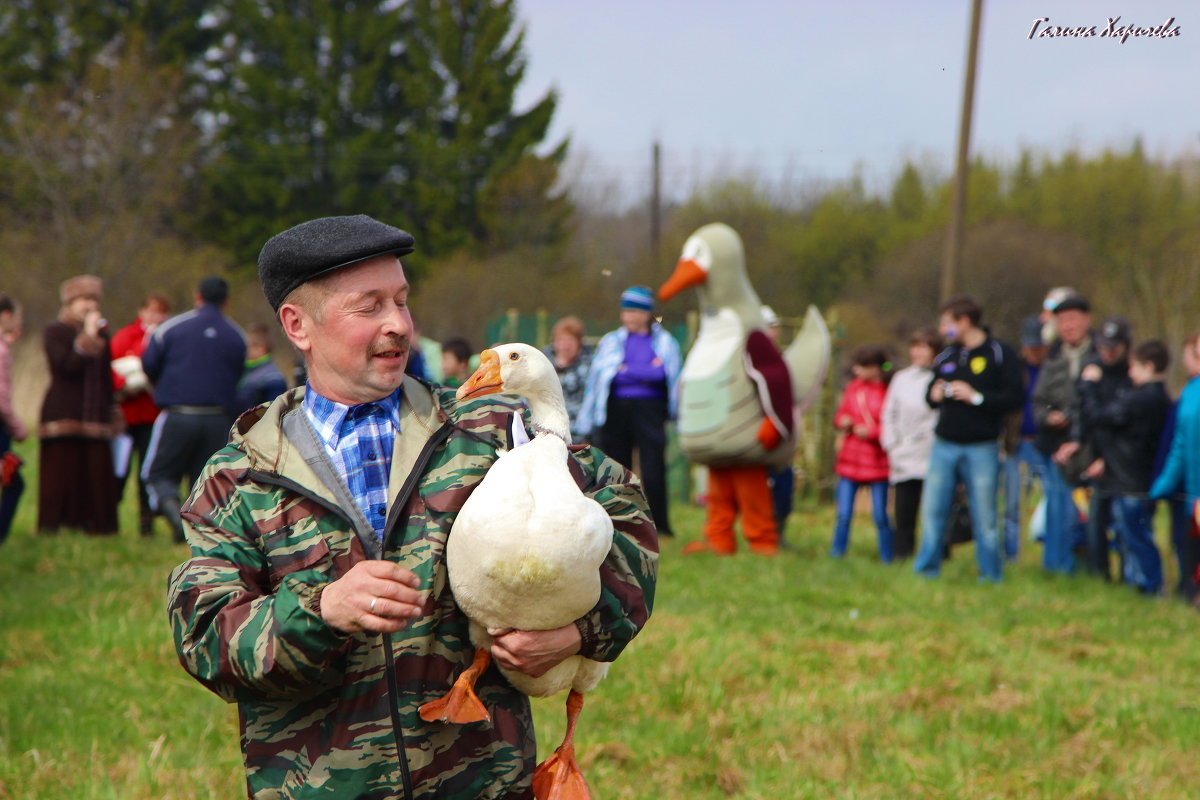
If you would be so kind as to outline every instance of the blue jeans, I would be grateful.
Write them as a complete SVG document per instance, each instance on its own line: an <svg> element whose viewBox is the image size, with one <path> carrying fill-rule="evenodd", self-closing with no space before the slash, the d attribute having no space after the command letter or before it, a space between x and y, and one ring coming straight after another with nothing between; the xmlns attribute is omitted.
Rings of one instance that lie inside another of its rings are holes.
<svg viewBox="0 0 1200 800"><path fill-rule="evenodd" d="M1073 548L1081 527L1078 510L1072 497L1073 487L1066 483L1059 466L1051 461L1045 473L1046 516L1044 537L1043 566L1049 572L1073 574L1075 566Z"/></svg>
<svg viewBox="0 0 1200 800"><path fill-rule="evenodd" d="M9 534L17 506L25 487L19 468L13 475L10 485L0 488L0 545L4 542ZM0 428L0 455L10 449L12 439L6 431Z"/></svg>
<svg viewBox="0 0 1200 800"><path fill-rule="evenodd" d="M885 563L890 563L893 559L893 533L887 514L887 497L889 485L886 480L866 483L860 483L840 476L835 490L836 504L836 522L831 554L836 557L842 557L848 548L850 531L855 497L860 486L870 486L872 502L872 513L878 536L880 558Z"/></svg>
<svg viewBox="0 0 1200 800"><path fill-rule="evenodd" d="M920 550L914 563L914 572L929 577L936 577L940 571L946 525L956 486L960 478L966 486L978 565L982 579L998 582L1002 577L1002 562L999 549L997 518L997 488L999 468L999 444L993 441L960 445L935 436L922 497Z"/></svg>
<svg viewBox="0 0 1200 800"><path fill-rule="evenodd" d="M1129 578L1128 552L1121 538L1121 531L1116 526L1113 520L1113 501L1115 496L1111 491L1100 486L1093 486L1089 498L1088 518L1085 524L1087 557L1085 567L1088 571L1097 575L1107 581L1111 581L1111 554L1114 550L1119 556L1121 574L1127 582L1132 582ZM1108 536L1110 529L1113 534L1112 540Z"/></svg>
<svg viewBox="0 0 1200 800"><path fill-rule="evenodd" d="M774 514L779 531L782 535L783 524L792 511L795 486L795 479L792 467L789 463L780 470L769 472L769 476Z"/></svg>
<svg viewBox="0 0 1200 800"><path fill-rule="evenodd" d="M1036 448L1030 439L1022 438L1019 443L1015 452L1007 455L1004 461L1004 493L1005 497L1004 534L1005 556L1010 560L1015 560L1019 553L1021 521L1020 508L1022 496L1031 484L1034 477L1041 481L1044 490L1048 457ZM1022 482L1021 465L1026 466L1025 483Z"/></svg>
<svg viewBox="0 0 1200 800"><path fill-rule="evenodd" d="M1153 506L1146 498L1134 495L1116 494L1111 497L1110 505L1113 527L1117 534L1118 541L1125 555L1125 578L1144 594L1157 594L1162 586L1163 576L1161 556L1153 540L1154 534L1151 513Z"/></svg>

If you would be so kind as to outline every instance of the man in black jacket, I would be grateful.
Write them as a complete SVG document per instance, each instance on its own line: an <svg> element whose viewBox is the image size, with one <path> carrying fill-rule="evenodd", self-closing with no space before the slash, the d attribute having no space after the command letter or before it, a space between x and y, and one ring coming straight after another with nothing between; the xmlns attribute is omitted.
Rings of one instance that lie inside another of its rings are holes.
<svg viewBox="0 0 1200 800"><path fill-rule="evenodd" d="M1129 360L1132 337L1129 322L1121 317L1110 317L1103 321L1093 337L1096 355L1086 361L1079 378L1068 441L1060 447L1055 459L1064 466L1086 448L1086 466L1079 477L1091 488L1086 529L1087 550L1086 571L1111 581L1109 529L1112 525L1112 509L1113 487L1102 469L1097 467L1096 460L1103 464L1106 452L1111 448L1112 432L1099 424L1099 411L1130 388ZM1118 541L1114 543L1124 563L1125 551Z"/></svg>
<svg viewBox="0 0 1200 800"><path fill-rule="evenodd" d="M1160 341L1152 340L1140 344L1134 351L1128 367L1129 381L1107 399L1102 399L1104 371L1097 365L1090 365L1082 372L1079 390L1085 420L1090 427L1098 458L1088 471L1098 482L1122 555L1124 579L1146 594L1158 594L1163 582L1161 556L1153 540L1152 506L1148 498L1160 437L1171 403L1164 387L1164 374L1169 358L1166 346ZM1108 576L1108 542L1104 540L1104 576Z"/></svg>
<svg viewBox="0 0 1200 800"><path fill-rule="evenodd" d="M914 571L929 578L938 576L943 552L943 536L956 484L960 478L966 486L979 569L983 580L999 581L1003 575L997 520L997 480L999 469L999 440L1006 414L1022 405L1024 393L1022 365L1013 348L992 338L980 324L983 310L975 299L961 294L946 301L940 309L939 331L951 344L933 361L934 376L927 391L927 401L932 408L941 408L922 497L920 550L914 564Z"/></svg>
<svg viewBox="0 0 1200 800"><path fill-rule="evenodd" d="M158 326L149 340L142 358L144 371L155 385L155 402L162 410L155 422L143 472L153 507L171 523L176 542L185 541L180 513L179 487L185 475L190 484L196 480L208 459L227 442L229 429L237 413L236 392L244 367L246 348L244 333L221 312L229 296L226 280L212 275L202 280L195 293L195 308Z"/></svg>

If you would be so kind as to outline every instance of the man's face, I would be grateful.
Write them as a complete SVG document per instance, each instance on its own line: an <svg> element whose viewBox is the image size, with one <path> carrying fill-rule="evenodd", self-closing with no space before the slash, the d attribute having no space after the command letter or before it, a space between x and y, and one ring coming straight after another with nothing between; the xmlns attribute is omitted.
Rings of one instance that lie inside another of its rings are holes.
<svg viewBox="0 0 1200 800"><path fill-rule="evenodd" d="M950 312L943 312L939 318L938 328L940 333L946 341L956 341L961 334L961 328L958 321L952 316Z"/></svg>
<svg viewBox="0 0 1200 800"><path fill-rule="evenodd" d="M394 255L386 255L337 271L320 282L321 314L315 315L298 308L298 321L294 326L284 323L289 337L305 355L311 384L323 396L344 404L353 405L379 400L393 392L403 381L413 327L408 302L409 287L401 264Z"/></svg>
<svg viewBox="0 0 1200 800"><path fill-rule="evenodd" d="M1056 325L1060 338L1068 345L1075 346L1083 341L1090 327L1090 313L1076 309L1069 309L1057 313L1055 317Z"/></svg>
<svg viewBox="0 0 1200 800"><path fill-rule="evenodd" d="M1108 365L1116 364L1126 359L1128 348L1124 343L1119 342L1115 342L1110 344L1097 344L1097 352L1102 362Z"/></svg>
<svg viewBox="0 0 1200 800"><path fill-rule="evenodd" d="M1033 366L1040 366L1044 361L1048 352L1048 347L1044 345L1024 345L1021 349L1022 358L1029 364Z"/></svg>

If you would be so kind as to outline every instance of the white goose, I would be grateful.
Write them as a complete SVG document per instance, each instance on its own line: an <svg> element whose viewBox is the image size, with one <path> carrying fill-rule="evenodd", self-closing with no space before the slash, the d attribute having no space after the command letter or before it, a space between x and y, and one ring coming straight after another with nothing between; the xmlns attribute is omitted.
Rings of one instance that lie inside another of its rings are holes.
<svg viewBox="0 0 1200 800"><path fill-rule="evenodd" d="M566 442L570 441L569 421L557 373L548 358L537 349L520 343L502 345L482 352L480 367L458 390L459 400L500 392L520 395L527 401L536 435L532 440L500 456L463 506L448 537L446 552L449 579L457 604L469 618L471 641L478 648L473 665L458 678L447 696L420 709L423 719L465 723L490 718L473 691L474 682L490 662L491 629L550 630L565 626L592 610L601 594L599 571L613 543L613 525L602 505L582 494L569 472ZM529 696L545 697L570 688L567 704L568 726L562 745L535 772L534 787L537 798L588 798L587 788L574 757L573 732L582 704L582 694L594 688L607 672L608 665L576 655L566 659L539 678L500 668L512 685Z"/></svg>

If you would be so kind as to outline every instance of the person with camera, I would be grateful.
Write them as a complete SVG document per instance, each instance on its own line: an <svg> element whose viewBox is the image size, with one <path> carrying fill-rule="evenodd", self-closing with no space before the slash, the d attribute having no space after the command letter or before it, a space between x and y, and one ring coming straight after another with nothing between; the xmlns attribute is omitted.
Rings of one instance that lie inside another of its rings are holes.
<svg viewBox="0 0 1200 800"><path fill-rule="evenodd" d="M982 308L973 297L958 294L945 302L940 309L939 331L950 344L936 357L926 399L930 407L940 409L922 500L920 547L913 570L924 577L937 578L944 550L943 538L957 482L961 480L966 486L978 565L983 581L999 581L1002 577L1002 562L997 521L997 481L999 470L999 440L1007 414L1023 404L1024 384L1021 361L1010 346L993 338L981 324Z"/></svg>

